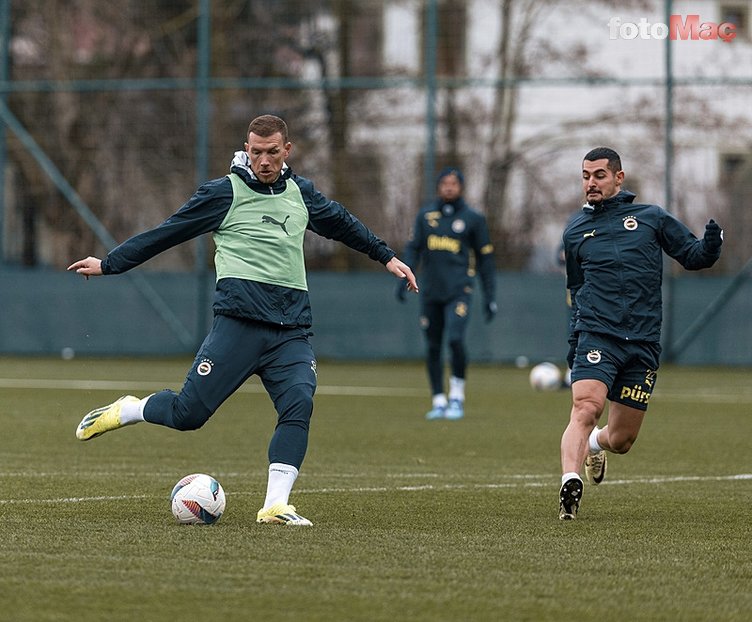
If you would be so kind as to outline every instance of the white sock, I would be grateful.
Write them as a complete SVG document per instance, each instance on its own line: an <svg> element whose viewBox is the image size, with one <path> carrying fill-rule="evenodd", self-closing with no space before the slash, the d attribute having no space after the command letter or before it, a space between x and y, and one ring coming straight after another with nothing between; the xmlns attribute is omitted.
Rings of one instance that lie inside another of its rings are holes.
<svg viewBox="0 0 752 622"><path fill-rule="evenodd" d="M144 406L151 395L142 399L138 402L124 402L121 407L120 417L121 425L125 426L145 421L144 420L143 413Z"/></svg>
<svg viewBox="0 0 752 622"><path fill-rule="evenodd" d="M447 398L444 393L440 393L433 396L432 401L432 408L445 408L448 404Z"/></svg>
<svg viewBox="0 0 752 622"><path fill-rule="evenodd" d="M561 481L562 485L567 481L571 479L577 479L581 481L582 481L581 477L578 473L574 472L571 472L567 473L563 473Z"/></svg>
<svg viewBox="0 0 752 622"><path fill-rule="evenodd" d="M591 433L589 437L589 453L594 454L604 450L602 446L598 443L597 436L600 430L600 429L596 426Z"/></svg>
<svg viewBox="0 0 752 622"><path fill-rule="evenodd" d="M268 508L277 504L288 504L289 496L295 481L299 473L298 469L293 466L281 463L271 463L269 466L268 481L266 497L263 508Z"/></svg>
<svg viewBox="0 0 752 622"><path fill-rule="evenodd" d="M450 375L449 382L450 389L449 394L449 399L455 399L464 402L465 398L465 380Z"/></svg>

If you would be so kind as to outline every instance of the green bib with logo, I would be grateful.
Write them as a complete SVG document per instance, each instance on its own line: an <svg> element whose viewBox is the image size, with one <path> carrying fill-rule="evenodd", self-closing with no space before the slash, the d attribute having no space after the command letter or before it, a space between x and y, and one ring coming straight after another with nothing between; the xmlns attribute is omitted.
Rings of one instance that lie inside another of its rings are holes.
<svg viewBox="0 0 752 622"><path fill-rule="evenodd" d="M233 202L223 222L213 236L215 244L215 264L218 280L224 278L238 278L302 290L307 290L303 245L309 215L298 186L290 179L286 180L286 189L280 194L260 194L250 189L238 175L231 173L229 177L233 188Z"/></svg>

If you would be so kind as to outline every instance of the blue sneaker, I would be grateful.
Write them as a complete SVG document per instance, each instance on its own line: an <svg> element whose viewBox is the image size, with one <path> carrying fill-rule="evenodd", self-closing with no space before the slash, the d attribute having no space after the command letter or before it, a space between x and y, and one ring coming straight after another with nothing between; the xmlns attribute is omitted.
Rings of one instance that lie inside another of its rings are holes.
<svg viewBox="0 0 752 622"><path fill-rule="evenodd" d="M426 419L429 420L444 419L447 410L447 406L439 406L435 407L426 414Z"/></svg>
<svg viewBox="0 0 752 622"><path fill-rule="evenodd" d="M464 417L464 406L463 402L457 399L451 399L445 413L445 418L451 420L455 420L460 419Z"/></svg>

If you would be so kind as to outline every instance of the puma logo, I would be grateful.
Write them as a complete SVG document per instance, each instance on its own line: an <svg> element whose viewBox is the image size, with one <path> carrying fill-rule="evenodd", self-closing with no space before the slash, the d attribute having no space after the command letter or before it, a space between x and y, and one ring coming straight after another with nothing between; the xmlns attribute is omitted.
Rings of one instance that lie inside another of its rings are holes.
<svg viewBox="0 0 752 622"><path fill-rule="evenodd" d="M270 223L279 226L285 233L285 234L289 236L288 232L285 225L290 216L288 215L286 216L284 221L280 222L272 217L267 215L263 215L261 221L263 223Z"/></svg>
<svg viewBox="0 0 752 622"><path fill-rule="evenodd" d="M583 238L594 237L596 232L596 231L594 228L591 232L585 233L583 234Z"/></svg>

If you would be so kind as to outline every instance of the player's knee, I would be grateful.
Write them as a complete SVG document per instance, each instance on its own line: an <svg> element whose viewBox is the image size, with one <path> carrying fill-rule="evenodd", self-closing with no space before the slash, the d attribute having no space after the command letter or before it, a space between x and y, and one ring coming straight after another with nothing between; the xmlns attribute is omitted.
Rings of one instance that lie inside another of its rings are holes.
<svg viewBox="0 0 752 622"><path fill-rule="evenodd" d="M618 454L626 454L632 447L636 439L633 435L620 434L609 429L609 434L608 443L612 452Z"/></svg>
<svg viewBox="0 0 752 622"><path fill-rule="evenodd" d="M294 422L307 426L313 411L313 400L314 388L307 384L298 384L285 391L284 396L278 405L279 418L279 422L288 424Z"/></svg>
<svg viewBox="0 0 752 622"><path fill-rule="evenodd" d="M296 385L291 391L294 400L297 405L297 410L302 413L303 413L306 419L310 419L313 409L313 389L308 385Z"/></svg>
<svg viewBox="0 0 752 622"><path fill-rule="evenodd" d="M595 426L599 418L603 408L603 404L597 399L589 397L584 397L574 401L572 412L572 418L582 422L591 427Z"/></svg>
<svg viewBox="0 0 752 622"><path fill-rule="evenodd" d="M460 338L454 338L449 340L448 345L451 351L460 354L464 352L464 341Z"/></svg>

